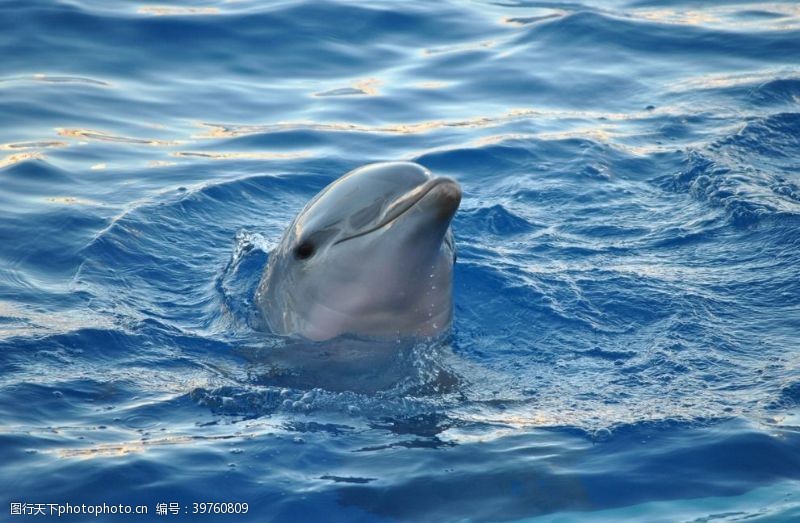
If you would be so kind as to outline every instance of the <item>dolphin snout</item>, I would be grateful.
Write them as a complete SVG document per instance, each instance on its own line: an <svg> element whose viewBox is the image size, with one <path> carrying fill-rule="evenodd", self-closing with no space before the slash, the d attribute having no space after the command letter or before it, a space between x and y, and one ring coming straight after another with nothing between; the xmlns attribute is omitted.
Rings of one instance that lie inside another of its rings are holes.
<svg viewBox="0 0 800 523"><path fill-rule="evenodd" d="M440 177L432 180L434 185L426 195L426 199L430 199L435 203L438 213L441 218L449 218L454 215L460 204L462 196L462 191L460 185L453 179L446 177Z"/></svg>

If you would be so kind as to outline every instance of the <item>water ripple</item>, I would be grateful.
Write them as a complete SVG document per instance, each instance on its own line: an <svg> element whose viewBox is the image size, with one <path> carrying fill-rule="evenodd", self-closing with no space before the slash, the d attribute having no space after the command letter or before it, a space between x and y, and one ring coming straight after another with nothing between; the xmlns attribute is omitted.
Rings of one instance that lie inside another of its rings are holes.
<svg viewBox="0 0 800 523"><path fill-rule="evenodd" d="M7 0L0 5L0 46L5 61L0 86L0 277L0 484L4 502L134 503L247 501L252 511L239 520L391 521L510 520L655 521L667 514L688 520L763 518L796 521L798 472L800 293L800 140L800 11L792 2L544 2L339 2L177 1L162 5L137 2ZM313 195L342 173L369 161L410 159L458 180L465 194L454 224L457 251L454 330L447 340L387 347L347 338L327 347L269 335L251 299L270 251L291 219Z"/></svg>

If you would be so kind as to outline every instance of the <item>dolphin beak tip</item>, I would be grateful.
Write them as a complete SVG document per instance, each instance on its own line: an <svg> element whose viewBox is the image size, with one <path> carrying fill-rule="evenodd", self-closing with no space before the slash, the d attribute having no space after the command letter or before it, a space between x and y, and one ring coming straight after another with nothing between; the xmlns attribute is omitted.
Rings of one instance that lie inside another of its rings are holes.
<svg viewBox="0 0 800 523"><path fill-rule="evenodd" d="M442 177L437 180L440 180L432 191L436 194L436 199L439 204L442 215L450 217L454 215L460 204L462 197L462 190L459 184L454 179Z"/></svg>

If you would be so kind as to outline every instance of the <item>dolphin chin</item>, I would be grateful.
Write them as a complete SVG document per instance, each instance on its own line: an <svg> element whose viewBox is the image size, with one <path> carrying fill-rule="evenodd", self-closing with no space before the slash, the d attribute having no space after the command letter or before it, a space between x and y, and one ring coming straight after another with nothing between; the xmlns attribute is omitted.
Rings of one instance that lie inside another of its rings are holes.
<svg viewBox="0 0 800 523"><path fill-rule="evenodd" d="M319 341L347 334L377 338L425 337L442 334L448 330L452 319L452 271L455 255L450 223L460 203L462 194L459 184L451 178L432 176L423 166L408 162L369 164L348 173L319 192L294 219L283 235L277 248L271 253L257 290L255 300L272 332Z"/></svg>

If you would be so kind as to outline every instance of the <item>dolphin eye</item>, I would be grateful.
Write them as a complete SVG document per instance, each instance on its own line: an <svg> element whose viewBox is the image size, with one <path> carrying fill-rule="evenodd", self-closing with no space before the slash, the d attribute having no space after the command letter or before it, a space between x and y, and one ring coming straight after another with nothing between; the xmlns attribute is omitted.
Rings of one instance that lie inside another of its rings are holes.
<svg viewBox="0 0 800 523"><path fill-rule="evenodd" d="M313 256L315 250L313 244L307 241L306 241L298 245L294 250L294 254L296 258L301 260L305 260Z"/></svg>

